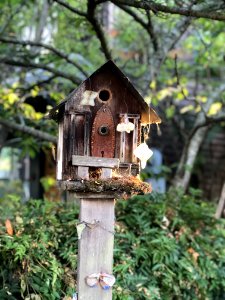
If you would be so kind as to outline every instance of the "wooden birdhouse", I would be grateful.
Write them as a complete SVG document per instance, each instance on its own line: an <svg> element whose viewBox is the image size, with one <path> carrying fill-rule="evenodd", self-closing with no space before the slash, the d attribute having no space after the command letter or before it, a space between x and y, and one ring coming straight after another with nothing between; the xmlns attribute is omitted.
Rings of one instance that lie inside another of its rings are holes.
<svg viewBox="0 0 225 300"><path fill-rule="evenodd" d="M144 156L147 161L146 152L150 151L145 143L141 144L141 128L147 124L162 122L154 110L149 107L128 79L112 61L108 61L88 78L61 103L50 112L50 117L56 120L59 124L59 131L57 151L57 179L61 188L66 189L71 196L79 199L80 207L79 222L77 226L78 240L78 271L77 284L78 300L99 300L112 300L112 287L116 279L112 274L113 270L113 252L115 213L114 209L115 203L114 199L116 195L129 195L133 193L142 193L151 192L150 185L130 176L138 174L139 166L137 150L144 149Z"/></svg>
<svg viewBox="0 0 225 300"><path fill-rule="evenodd" d="M134 87L129 80L112 61L108 61L90 76L61 103L56 107L50 111L50 117L56 120L59 124L59 131L57 161L57 180L62 181L73 181L81 179L90 179L95 177L105 178L112 177L112 170L116 169L119 174L128 175L136 175L139 170L139 163L138 158L134 155L134 151L141 142L141 126L152 123L160 123L161 121L153 109L148 106L142 97Z"/></svg>

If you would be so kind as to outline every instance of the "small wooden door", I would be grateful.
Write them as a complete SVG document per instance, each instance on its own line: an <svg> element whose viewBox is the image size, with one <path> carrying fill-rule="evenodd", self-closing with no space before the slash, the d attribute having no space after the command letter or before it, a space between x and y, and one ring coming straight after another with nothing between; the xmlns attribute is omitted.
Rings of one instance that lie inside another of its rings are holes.
<svg viewBox="0 0 225 300"><path fill-rule="evenodd" d="M103 105L98 111L96 115L93 123L91 139L91 154L92 156L101 157L113 158L115 154L115 126L112 114L110 109L107 105Z"/></svg>

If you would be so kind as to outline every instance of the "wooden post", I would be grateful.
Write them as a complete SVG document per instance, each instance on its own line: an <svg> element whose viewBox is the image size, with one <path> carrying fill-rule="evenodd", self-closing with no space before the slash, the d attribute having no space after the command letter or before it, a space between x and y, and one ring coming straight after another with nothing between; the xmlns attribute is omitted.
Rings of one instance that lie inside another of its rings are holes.
<svg viewBox="0 0 225 300"><path fill-rule="evenodd" d="M93 194L91 195L80 199L80 217L79 215L80 222L84 222L87 224L95 224L92 228L88 226L83 230L81 238L79 241L78 257L79 255L78 270L78 300L112 300L112 288L105 290L98 283L97 287L89 287L86 283L86 277L94 273L105 273L112 274L113 260L114 229L114 199L113 195L99 195Z"/></svg>

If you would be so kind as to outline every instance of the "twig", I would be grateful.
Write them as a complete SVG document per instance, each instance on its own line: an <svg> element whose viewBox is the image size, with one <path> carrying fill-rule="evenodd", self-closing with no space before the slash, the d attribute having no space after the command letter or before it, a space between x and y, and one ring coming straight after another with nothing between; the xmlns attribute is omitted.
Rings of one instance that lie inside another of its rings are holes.
<svg viewBox="0 0 225 300"><path fill-rule="evenodd" d="M87 16L87 14L86 13L79 10L73 7L67 3L61 0L53 0L53 2L55 2L71 11L72 12L78 15L86 18Z"/></svg>
<svg viewBox="0 0 225 300"><path fill-rule="evenodd" d="M144 20L136 14L133 10L128 7L124 5L122 5L115 3L117 6L128 14L138 23L146 30L150 37L152 41L154 51L157 52L158 50L158 43L156 37L154 33L153 26L149 17L148 19L148 23L144 22ZM112 1L113 3L115 2L113 1Z"/></svg>
<svg viewBox="0 0 225 300"><path fill-rule="evenodd" d="M90 22L100 42L102 50L107 60L108 59L112 59L111 52L110 50L102 28L100 24L95 16L96 2L95 4L93 0L88 0L88 4L87 17L88 21Z"/></svg>
<svg viewBox="0 0 225 300"><path fill-rule="evenodd" d="M207 117L204 121L198 124L194 127L190 133L188 138L189 138L190 141L191 139L200 128L215 124L217 124L225 121L225 115L223 116L224 115L216 117L211 118Z"/></svg>
<svg viewBox="0 0 225 300"><path fill-rule="evenodd" d="M35 83L25 88L26 87L20 87L16 88L16 90L29 91L33 89L34 87L39 86L39 87L41 86L49 83L56 78L58 77L54 75L52 75L52 76L44 80L35 82Z"/></svg>
<svg viewBox="0 0 225 300"><path fill-rule="evenodd" d="M77 68L85 77L88 77L88 73L83 70L79 64L69 58L69 56L58 50L52 46L48 45L44 43L39 42L35 42L26 40L19 40L11 39L0 37L0 42L8 44L13 44L20 45L24 47L28 46L35 47L40 47L46 49L50 51L59 57L65 60L70 64L71 64Z"/></svg>
<svg viewBox="0 0 225 300"><path fill-rule="evenodd" d="M177 87L179 87L182 94L184 98L184 99L189 100L185 93L183 88L180 83L180 77L179 75L177 62L178 58L177 54L176 53L174 59L175 67L174 65L176 79L177 81Z"/></svg>
<svg viewBox="0 0 225 300"><path fill-rule="evenodd" d="M111 52L110 50L106 39L102 28L100 24L95 16L95 11L97 4L100 4L92 0L88 0L87 11L87 13L85 12L80 11L68 4L61 0L52 0L72 12L86 18L92 26L94 30L96 33L97 37L100 42L101 46L101 48L107 60L108 59L112 59ZM105 1L101 2L102 3Z"/></svg>
<svg viewBox="0 0 225 300"><path fill-rule="evenodd" d="M33 128L25 125L21 125L16 123L13 121L9 121L2 118L0 118L0 124L7 127L8 128L23 132L24 133L31 135L39 139L54 143L55 145L57 142L57 138L54 136L39 130Z"/></svg>
<svg viewBox="0 0 225 300"><path fill-rule="evenodd" d="M44 64L39 63L35 63L26 61L20 61L6 58L2 58L1 60L0 58L0 63L3 63L7 65L22 67L27 68L36 69L40 69L45 70L53 74L58 77L61 77L65 79L69 80L77 85L80 84L80 79L79 79L76 77L67 73L57 70L56 69Z"/></svg>

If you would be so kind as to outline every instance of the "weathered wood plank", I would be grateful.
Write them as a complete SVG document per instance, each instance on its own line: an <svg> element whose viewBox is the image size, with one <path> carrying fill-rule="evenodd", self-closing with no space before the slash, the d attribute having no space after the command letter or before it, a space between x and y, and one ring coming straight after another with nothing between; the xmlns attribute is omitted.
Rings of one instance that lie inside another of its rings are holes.
<svg viewBox="0 0 225 300"><path fill-rule="evenodd" d="M138 124L138 118L134 118L134 125L135 127L133 133L133 138L132 153L132 162L136 162L135 163L137 162L137 158L134 154L133 151L137 148L138 142L138 129L139 131Z"/></svg>
<svg viewBox="0 0 225 300"><path fill-rule="evenodd" d="M99 221L99 225L91 229L87 227L85 228L79 241L79 254L78 277L78 300L112 300L112 289L106 291L102 289L100 285L94 288L88 286L85 281L86 277L94 273L105 272L112 275L113 260L114 228L114 202L113 198L110 200L95 199L95 201L86 199L81 199L80 210L80 221L84 221L88 223L92 223L95 221Z"/></svg>
<svg viewBox="0 0 225 300"><path fill-rule="evenodd" d="M88 181L89 177L89 167L78 166L78 177L83 179L87 179Z"/></svg>
<svg viewBox="0 0 225 300"><path fill-rule="evenodd" d="M118 168L119 166L119 159L115 158L111 158L87 156L72 155L72 165L77 166L82 166L97 167L102 168L100 167L111 168Z"/></svg>
<svg viewBox="0 0 225 300"><path fill-rule="evenodd" d="M125 132L121 132L120 137L120 160L122 163L125 162Z"/></svg>
<svg viewBox="0 0 225 300"><path fill-rule="evenodd" d="M57 174L56 176L57 180L62 180L63 164L63 127L64 129L62 120L59 124L58 135L57 155Z"/></svg>

